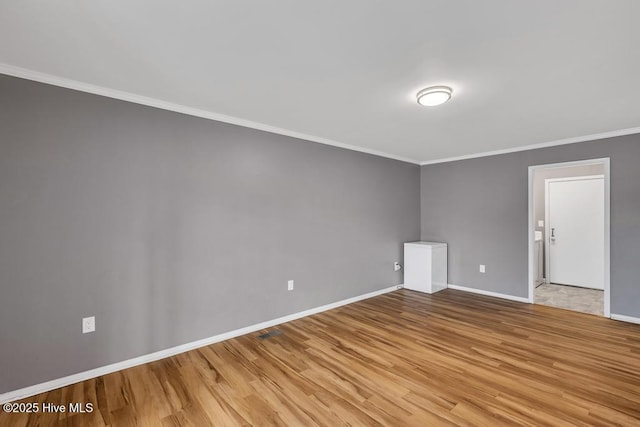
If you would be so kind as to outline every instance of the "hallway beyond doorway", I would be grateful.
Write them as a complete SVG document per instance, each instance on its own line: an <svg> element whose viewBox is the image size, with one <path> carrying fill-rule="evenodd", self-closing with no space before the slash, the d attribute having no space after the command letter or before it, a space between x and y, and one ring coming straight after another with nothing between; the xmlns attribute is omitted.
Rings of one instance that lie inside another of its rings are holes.
<svg viewBox="0 0 640 427"><path fill-rule="evenodd" d="M590 289L564 285L552 284L542 284L535 288L535 303L576 311L603 316L604 300L604 293L602 290Z"/></svg>

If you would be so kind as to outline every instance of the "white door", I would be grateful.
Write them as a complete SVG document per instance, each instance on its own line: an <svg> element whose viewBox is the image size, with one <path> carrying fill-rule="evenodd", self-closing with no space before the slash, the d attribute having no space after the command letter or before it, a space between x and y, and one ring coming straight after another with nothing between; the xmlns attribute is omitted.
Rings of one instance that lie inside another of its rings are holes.
<svg viewBox="0 0 640 427"><path fill-rule="evenodd" d="M550 282L596 289L604 289L604 180L602 176L594 176L547 180L547 241Z"/></svg>

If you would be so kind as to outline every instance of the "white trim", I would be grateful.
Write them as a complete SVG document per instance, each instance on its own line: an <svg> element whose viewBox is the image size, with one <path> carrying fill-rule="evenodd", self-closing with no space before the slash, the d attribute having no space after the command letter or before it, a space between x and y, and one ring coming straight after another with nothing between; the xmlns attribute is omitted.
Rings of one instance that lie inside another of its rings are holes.
<svg viewBox="0 0 640 427"><path fill-rule="evenodd" d="M477 294L505 299L525 303L529 302L527 298L494 292L472 288L450 284L448 284L448 288Z"/></svg>
<svg viewBox="0 0 640 427"><path fill-rule="evenodd" d="M535 230L534 207L534 169L530 166L528 169L528 295L527 302L533 304L534 302L534 292L536 279L535 264Z"/></svg>
<svg viewBox="0 0 640 427"><path fill-rule="evenodd" d="M611 319L619 321L622 321L631 323L640 324L640 318L636 317L629 316L616 314L611 314Z"/></svg>
<svg viewBox="0 0 640 427"><path fill-rule="evenodd" d="M601 163L604 167L605 227L604 234L604 266L605 270L604 285L604 317L611 317L610 306L610 207L610 158L606 158L588 159L584 160L538 165L528 166L528 264L529 276L528 285L529 289L528 296L528 302L534 303L535 276L534 268L535 262L534 258L535 232L534 205L534 174L536 170L596 164ZM545 232L549 228L545 226Z"/></svg>
<svg viewBox="0 0 640 427"><path fill-rule="evenodd" d="M604 286L604 317L610 317L611 313L611 292L610 288L611 284L610 278L611 274L610 251L610 236L611 232L610 217L610 193L611 195L610 187L611 183L610 174L610 159L606 158L604 161L604 171L605 213L605 234L604 238L605 252L604 267L605 271Z"/></svg>
<svg viewBox="0 0 640 427"><path fill-rule="evenodd" d="M0 394L0 404L28 397L86 380L175 355L243 335L259 331L280 324L325 311L397 290L399 286L393 286L387 288L354 297L267 321L199 340L123 361L39 384Z"/></svg>
<svg viewBox="0 0 640 427"><path fill-rule="evenodd" d="M334 141L326 138L306 134L232 116L221 114L206 110L194 108L153 98L73 80L6 64L0 62L0 74L12 76L75 90L161 109L254 129L314 142L401 161L416 164L421 164L416 160L380 151Z"/></svg>
<svg viewBox="0 0 640 427"><path fill-rule="evenodd" d="M603 139L640 133L640 127L633 127L624 129L605 132L569 138L552 141L521 146L498 150L482 152L454 157L444 158L419 162L421 166L440 163L451 162L461 160L498 155L531 150L562 145L584 142L588 142Z"/></svg>
<svg viewBox="0 0 640 427"><path fill-rule="evenodd" d="M302 133L236 117L190 107L132 93L104 87L10 65L5 63L0 63L0 74L12 76L84 92L189 115L282 135L382 157L420 165L428 165L530 150L615 137L640 133L640 127L617 130L521 146L425 161L421 161L380 151L343 143L325 138Z"/></svg>

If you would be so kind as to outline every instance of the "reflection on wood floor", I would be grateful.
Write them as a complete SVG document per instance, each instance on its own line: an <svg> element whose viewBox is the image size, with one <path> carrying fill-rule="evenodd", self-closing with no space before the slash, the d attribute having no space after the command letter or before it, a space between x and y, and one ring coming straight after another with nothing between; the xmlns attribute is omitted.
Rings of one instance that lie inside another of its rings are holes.
<svg viewBox="0 0 640 427"><path fill-rule="evenodd" d="M540 305L525 304L450 290L431 295L401 290L277 326L282 334L258 340L261 331L29 398L23 401L57 403L92 402L96 409L91 414L0 414L0 426L40 425L97 426L110 425L191 426L272 425L302 426L373 425L533 425L640 425L640 326Z"/></svg>

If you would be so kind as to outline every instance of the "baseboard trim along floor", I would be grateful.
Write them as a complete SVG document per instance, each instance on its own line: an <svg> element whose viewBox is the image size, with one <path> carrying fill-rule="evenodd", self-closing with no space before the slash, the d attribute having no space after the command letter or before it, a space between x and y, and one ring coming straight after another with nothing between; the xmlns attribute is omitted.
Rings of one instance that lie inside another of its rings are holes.
<svg viewBox="0 0 640 427"><path fill-rule="evenodd" d="M123 361L49 381L20 389L0 394L0 404L33 396L45 392L107 374L172 356L232 338L262 330L270 327L349 304L397 290L397 285L376 291L317 307L227 332L210 337Z"/></svg>
<svg viewBox="0 0 640 427"><path fill-rule="evenodd" d="M482 295L495 297L525 303L529 303L528 298L499 293L483 290L456 285L448 284L448 288Z"/></svg>
<svg viewBox="0 0 640 427"><path fill-rule="evenodd" d="M611 314L611 319L621 321L638 324L640 324L640 318L624 315L615 314Z"/></svg>

